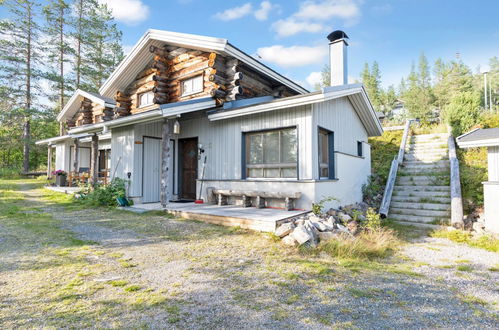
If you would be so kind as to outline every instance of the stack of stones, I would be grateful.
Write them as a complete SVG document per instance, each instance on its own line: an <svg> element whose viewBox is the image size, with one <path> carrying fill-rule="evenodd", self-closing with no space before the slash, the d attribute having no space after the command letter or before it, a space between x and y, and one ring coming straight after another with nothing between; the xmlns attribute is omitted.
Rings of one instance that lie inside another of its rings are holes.
<svg viewBox="0 0 499 330"><path fill-rule="evenodd" d="M341 235L347 235L352 236L358 233L360 229L360 222L365 221L365 213L367 209L367 205L363 203L351 205L338 209L330 209L326 213L318 215L311 213L295 218L279 226L275 231L275 235L281 238L283 243L287 245L294 246L307 245L311 247L316 247L319 242L323 242L334 239Z"/></svg>

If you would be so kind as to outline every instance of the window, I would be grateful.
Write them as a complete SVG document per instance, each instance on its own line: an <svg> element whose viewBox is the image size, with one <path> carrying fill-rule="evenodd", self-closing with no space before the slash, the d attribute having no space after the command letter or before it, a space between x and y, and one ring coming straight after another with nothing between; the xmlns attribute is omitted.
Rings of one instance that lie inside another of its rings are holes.
<svg viewBox="0 0 499 330"><path fill-rule="evenodd" d="M143 107L148 106L153 104L154 93L151 91L143 93L142 93L138 95L138 107Z"/></svg>
<svg viewBox="0 0 499 330"><path fill-rule="evenodd" d="M359 157L363 157L363 146L362 141L357 141L357 154Z"/></svg>
<svg viewBox="0 0 499 330"><path fill-rule="evenodd" d="M181 83L182 96L190 95L193 94L198 93L203 91L203 77L204 76L200 75L187 79L183 80Z"/></svg>
<svg viewBox="0 0 499 330"><path fill-rule="evenodd" d="M323 129L319 129L318 138L318 151L319 173L319 177L322 179L334 179L334 133L327 131Z"/></svg>
<svg viewBox="0 0 499 330"><path fill-rule="evenodd" d="M295 128L249 133L245 134L245 141L246 151L245 158L246 171L245 176L251 178L297 178L297 134Z"/></svg>

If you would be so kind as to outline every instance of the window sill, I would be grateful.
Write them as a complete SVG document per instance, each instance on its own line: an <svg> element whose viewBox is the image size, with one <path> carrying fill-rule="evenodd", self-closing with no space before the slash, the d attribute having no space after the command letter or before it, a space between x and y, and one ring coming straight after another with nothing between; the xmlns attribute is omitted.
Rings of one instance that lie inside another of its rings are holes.
<svg viewBox="0 0 499 330"><path fill-rule="evenodd" d="M187 93L180 94L182 95L179 97L193 96L191 95L199 94L203 92L203 90L200 90L198 91Z"/></svg>

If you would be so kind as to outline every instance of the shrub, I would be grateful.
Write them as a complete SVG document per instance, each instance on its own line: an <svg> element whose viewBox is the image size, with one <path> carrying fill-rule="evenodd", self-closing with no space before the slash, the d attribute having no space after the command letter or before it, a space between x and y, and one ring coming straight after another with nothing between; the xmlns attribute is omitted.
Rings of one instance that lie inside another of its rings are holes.
<svg viewBox="0 0 499 330"><path fill-rule="evenodd" d="M126 181L120 178L115 178L107 185L96 185L92 190L89 185L86 189L81 198L83 202L89 205L96 206L117 206L118 204L116 199L121 197L125 197L126 193Z"/></svg>
<svg viewBox="0 0 499 330"><path fill-rule="evenodd" d="M366 220L364 226L369 229L374 230L378 230L381 226L381 216L372 208L368 208L366 214Z"/></svg>
<svg viewBox="0 0 499 330"><path fill-rule="evenodd" d="M486 148L471 148L467 149L458 149L457 153L460 165L460 175L462 191L462 195L464 203L464 207L467 212L472 212L477 207L483 206L483 189L482 182L487 181L487 152Z"/></svg>
<svg viewBox="0 0 499 330"><path fill-rule="evenodd" d="M444 108L443 117L448 124L452 127L452 133L454 136L458 136L469 130L472 126L476 125L479 121L481 113L480 107L481 101L479 93L469 92L462 92L455 95L451 100L450 104Z"/></svg>

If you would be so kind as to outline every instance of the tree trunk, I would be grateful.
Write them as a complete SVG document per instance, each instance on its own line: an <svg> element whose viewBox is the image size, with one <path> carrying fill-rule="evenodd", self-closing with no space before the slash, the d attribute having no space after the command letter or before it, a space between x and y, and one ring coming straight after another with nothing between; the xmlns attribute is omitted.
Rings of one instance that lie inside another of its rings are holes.
<svg viewBox="0 0 499 330"><path fill-rule="evenodd" d="M29 170L29 165L30 145L30 121L28 117L26 117L23 128L23 139L24 143L23 148L23 172L28 174Z"/></svg>
<svg viewBox="0 0 499 330"><path fill-rule="evenodd" d="M167 119L165 119L162 126L162 144L161 167L161 187L160 198L163 209L168 205L169 201L168 191L169 185L168 179L169 177L169 170L168 165L169 167L170 153L170 121Z"/></svg>
<svg viewBox="0 0 499 330"><path fill-rule="evenodd" d="M28 25L27 29L28 35L27 34L26 67L26 112L24 125L23 130L23 139L24 143L23 152L23 169L25 173L29 172L30 143L30 127L31 105L31 74L32 76L31 67L32 37L31 32L32 14L30 5L28 5L27 8Z"/></svg>

